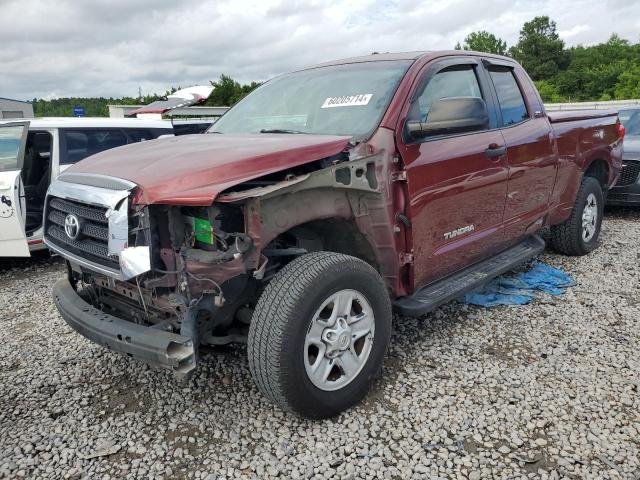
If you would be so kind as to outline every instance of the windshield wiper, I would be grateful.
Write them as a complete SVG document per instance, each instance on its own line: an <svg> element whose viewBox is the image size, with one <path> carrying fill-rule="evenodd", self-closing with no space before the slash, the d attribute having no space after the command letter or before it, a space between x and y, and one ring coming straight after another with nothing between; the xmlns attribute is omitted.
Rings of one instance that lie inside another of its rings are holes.
<svg viewBox="0 0 640 480"><path fill-rule="evenodd" d="M279 129L262 129L261 128L260 133L272 133L293 134L304 134L307 132L297 131L299 130Z"/></svg>

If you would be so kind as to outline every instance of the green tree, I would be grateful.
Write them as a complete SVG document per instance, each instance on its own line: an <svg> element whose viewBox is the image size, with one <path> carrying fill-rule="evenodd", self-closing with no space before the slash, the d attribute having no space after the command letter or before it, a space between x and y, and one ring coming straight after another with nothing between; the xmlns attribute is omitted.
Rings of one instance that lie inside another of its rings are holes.
<svg viewBox="0 0 640 480"><path fill-rule="evenodd" d="M100 97L90 97L86 98L72 97L46 100L34 98L32 102L36 117L64 117L73 116L73 107L84 107L86 116L108 117L108 104L146 105L164 98L183 87L169 87L163 94L148 94L135 97L108 98ZM210 82L214 87L212 94L204 104L211 106L231 106L259 86L261 82L253 82L243 85L223 73L219 80Z"/></svg>
<svg viewBox="0 0 640 480"><path fill-rule="evenodd" d="M567 57L564 47L564 41L559 38L556 29L556 23L547 16L539 16L524 24L521 30L518 43L510 49L510 54L526 69L533 80L551 79L562 69L567 66Z"/></svg>
<svg viewBox="0 0 640 480"><path fill-rule="evenodd" d="M640 99L640 64L636 64L631 68L621 73L618 78L614 88L615 98L619 100L626 99Z"/></svg>
<svg viewBox="0 0 640 480"><path fill-rule="evenodd" d="M231 77L221 73L219 80L210 82L214 88L207 102L212 105L223 106L231 106L234 102L234 98L241 89L241 85Z"/></svg>
<svg viewBox="0 0 640 480"><path fill-rule="evenodd" d="M222 73L218 81L211 81L211 85L215 88L205 104L213 106L232 106L249 93L262 84L259 82L253 82L249 84L242 85L231 77Z"/></svg>
<svg viewBox="0 0 640 480"><path fill-rule="evenodd" d="M547 80L537 80L535 84L540 95L543 101L546 102L557 103L567 101L568 99L562 96L559 91L558 86L552 82Z"/></svg>
<svg viewBox="0 0 640 480"><path fill-rule="evenodd" d="M616 34L612 34L607 42L587 47L579 46L568 49L569 65L565 70L559 72L554 81L562 95L571 96L573 100L583 101L590 100L600 100L608 98L618 98L621 93L616 91L616 86L622 73L632 71L636 65L640 65L640 44L631 44L626 40L622 39Z"/></svg>
<svg viewBox="0 0 640 480"><path fill-rule="evenodd" d="M487 31L481 31L473 32L466 36L462 45L458 42L455 47L456 50L469 50L504 55L507 53L507 46L506 42Z"/></svg>
<svg viewBox="0 0 640 480"><path fill-rule="evenodd" d="M137 97L123 97L119 98L91 97L84 98L80 97L70 97L53 99L47 100L34 98L32 102L34 110L35 117L66 117L73 116L73 107L83 107L85 110L85 115L92 117L104 117L108 116L108 104L146 105L163 97L155 94L150 95L144 95L141 99Z"/></svg>
<svg viewBox="0 0 640 480"><path fill-rule="evenodd" d="M234 103L236 103L262 84L262 82L256 82L254 81L249 84L246 84L241 87L241 90L239 96L237 96Z"/></svg>

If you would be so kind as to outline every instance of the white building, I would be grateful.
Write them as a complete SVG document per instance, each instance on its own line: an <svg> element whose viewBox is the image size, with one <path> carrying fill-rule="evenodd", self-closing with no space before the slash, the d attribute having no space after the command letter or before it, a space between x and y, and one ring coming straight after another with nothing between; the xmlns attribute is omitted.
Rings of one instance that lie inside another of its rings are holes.
<svg viewBox="0 0 640 480"><path fill-rule="evenodd" d="M0 119L9 119L32 118L34 117L33 105L29 102L9 99L0 97Z"/></svg>

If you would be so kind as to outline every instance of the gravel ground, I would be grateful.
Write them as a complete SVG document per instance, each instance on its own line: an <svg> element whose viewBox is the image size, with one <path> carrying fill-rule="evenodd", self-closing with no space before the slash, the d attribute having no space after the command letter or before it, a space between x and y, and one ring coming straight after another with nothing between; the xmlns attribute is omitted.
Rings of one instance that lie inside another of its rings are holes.
<svg viewBox="0 0 640 480"><path fill-rule="evenodd" d="M271 406L253 386L242 346L207 352L193 382L180 385L169 375L98 347L73 332L60 318L49 296L52 283L64 273L62 263L56 259L4 262L0 267L0 322L3 332L0 347L0 477L61 478L262 478L279 476L283 478L640 478L640 364L637 353L640 349L640 211L612 210L604 222L601 248L585 258L568 258L546 251L541 260L567 270L579 284L560 297L544 297L529 306L485 309L451 303L423 319L395 318L391 348L382 377L365 401L332 421L312 422L288 415Z"/></svg>

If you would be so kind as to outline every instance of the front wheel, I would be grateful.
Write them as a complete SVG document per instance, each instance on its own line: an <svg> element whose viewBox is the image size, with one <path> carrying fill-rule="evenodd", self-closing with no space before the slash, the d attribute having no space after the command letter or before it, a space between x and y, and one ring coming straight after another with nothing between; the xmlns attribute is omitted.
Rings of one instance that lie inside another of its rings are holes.
<svg viewBox="0 0 640 480"><path fill-rule="evenodd" d="M573 209L569 218L563 224L551 226L551 243L555 250L567 255L578 256L587 254L596 248L600 231L603 214L604 198L601 186L595 178L589 177L584 177L580 186Z"/></svg>
<svg viewBox="0 0 640 480"><path fill-rule="evenodd" d="M301 256L284 267L267 286L260 298L253 315L248 338L248 353L250 370L256 384L265 395L282 408L312 418L325 418L333 416L357 403L367 392L373 379L379 374L389 341L391 320L391 307L389 295L382 279L372 267L357 258L330 252L317 252Z"/></svg>

